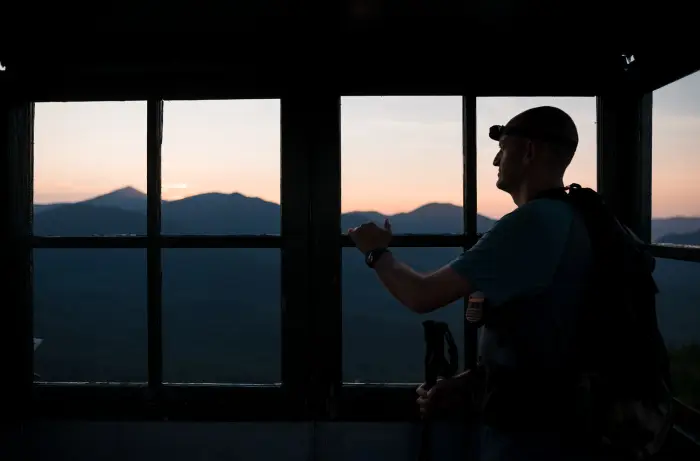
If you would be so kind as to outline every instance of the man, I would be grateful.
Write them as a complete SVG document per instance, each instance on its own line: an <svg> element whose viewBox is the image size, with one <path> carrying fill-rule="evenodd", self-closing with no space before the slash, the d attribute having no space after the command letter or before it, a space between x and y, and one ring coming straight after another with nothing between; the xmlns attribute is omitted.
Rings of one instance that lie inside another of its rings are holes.
<svg viewBox="0 0 700 461"><path fill-rule="evenodd" d="M565 366L570 355L576 314L584 297L586 281L592 262L590 243L583 218L565 201L536 197L541 193L563 187L563 176L577 148L578 135L575 123L563 110L543 105L523 112L503 126L492 127L490 137L500 144L493 163L498 169L497 187L510 195L518 208L505 216L469 250L451 263L432 273L420 274L398 260L387 250L392 236L391 227L388 221L381 227L371 223L349 230L349 235L384 285L396 299L414 312L429 313L477 291L484 293L489 316L503 320L492 327L488 322L482 330L479 350L480 364L488 368L508 370L551 370ZM557 402L544 402L555 394L545 382L522 382L523 374L513 374L510 387L511 401L498 407L498 399L494 397L482 435L482 460L559 459L565 444L555 424L541 426L527 421L548 416L542 408L557 408ZM428 413L443 405L449 406L470 380L470 370L455 378L442 380L427 393L421 386L418 390L421 412ZM535 402L530 408L511 405L513 400ZM508 428L500 427L502 420L514 417Z"/></svg>

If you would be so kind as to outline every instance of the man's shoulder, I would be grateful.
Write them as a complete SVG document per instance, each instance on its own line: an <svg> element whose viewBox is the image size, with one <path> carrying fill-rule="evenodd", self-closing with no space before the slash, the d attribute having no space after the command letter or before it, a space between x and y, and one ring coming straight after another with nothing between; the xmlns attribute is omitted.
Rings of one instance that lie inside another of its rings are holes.
<svg viewBox="0 0 700 461"><path fill-rule="evenodd" d="M562 248L569 239L570 231L576 212L570 204L557 200L539 199L523 205L502 217L479 241L472 249L477 250L487 249L498 252L505 251L511 253L515 249L521 253L527 247L545 247L555 251Z"/></svg>
<svg viewBox="0 0 700 461"><path fill-rule="evenodd" d="M537 216L537 219L547 223L547 233L552 237L562 237L566 247L581 257L590 252L590 241L586 224L583 214L572 204L564 200L550 199L539 199L528 203L523 208L527 208L526 212Z"/></svg>
<svg viewBox="0 0 700 461"><path fill-rule="evenodd" d="M572 217L575 213L575 209L568 201L548 198L540 198L542 199L533 200L520 207L516 211L527 213L535 213L550 216L558 216L568 218Z"/></svg>
<svg viewBox="0 0 700 461"><path fill-rule="evenodd" d="M531 225L546 224L549 226L555 226L559 225L568 226L576 215L576 212L572 205L562 200L550 199L537 199L529 202L519 207L513 211L503 216L500 221L504 225L510 223L521 223L525 225Z"/></svg>

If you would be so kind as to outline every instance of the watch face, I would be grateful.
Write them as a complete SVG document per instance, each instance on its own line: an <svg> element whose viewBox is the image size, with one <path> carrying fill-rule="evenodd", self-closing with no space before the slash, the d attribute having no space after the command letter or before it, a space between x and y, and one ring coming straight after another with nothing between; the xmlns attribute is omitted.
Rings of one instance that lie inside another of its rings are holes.
<svg viewBox="0 0 700 461"><path fill-rule="evenodd" d="M366 264L371 267L373 267L377 260L382 257L382 255L388 250L384 249L381 249L377 250L373 250L367 253L365 260Z"/></svg>

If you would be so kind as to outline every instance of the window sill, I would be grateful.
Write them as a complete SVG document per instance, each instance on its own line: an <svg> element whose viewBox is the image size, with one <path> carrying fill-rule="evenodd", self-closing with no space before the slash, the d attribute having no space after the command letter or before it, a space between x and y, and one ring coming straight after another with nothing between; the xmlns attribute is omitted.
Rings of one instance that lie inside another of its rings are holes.
<svg viewBox="0 0 700 461"><path fill-rule="evenodd" d="M303 403L298 399L294 399L286 389L279 385L193 384L165 384L157 390L149 388L145 383L35 383L33 387L31 416L40 419L81 420L182 421L291 421L307 419Z"/></svg>
<svg viewBox="0 0 700 461"><path fill-rule="evenodd" d="M675 244L652 244L647 246L647 247L653 256L658 258L679 260L683 261L700 262L700 246L683 245Z"/></svg>

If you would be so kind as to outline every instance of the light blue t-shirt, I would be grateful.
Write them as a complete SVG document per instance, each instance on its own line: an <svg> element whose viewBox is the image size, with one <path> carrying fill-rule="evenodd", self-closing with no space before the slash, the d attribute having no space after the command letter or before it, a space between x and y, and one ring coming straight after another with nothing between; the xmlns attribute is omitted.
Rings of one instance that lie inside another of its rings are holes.
<svg viewBox="0 0 700 461"><path fill-rule="evenodd" d="M591 247L584 221L569 203L552 199L539 199L527 203L501 219L473 247L450 264L453 269L468 280L474 290L484 293L490 310L509 309L498 314L507 315L509 328L505 332L483 327L480 335L479 354L481 363L520 368L544 367L555 368L565 362L570 353L577 314L582 305L587 279L592 262ZM481 461L521 461L530 460L547 461L561 458L557 451L556 437L546 433L507 434L485 427L482 434Z"/></svg>

